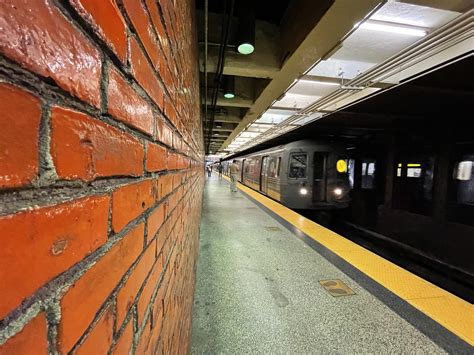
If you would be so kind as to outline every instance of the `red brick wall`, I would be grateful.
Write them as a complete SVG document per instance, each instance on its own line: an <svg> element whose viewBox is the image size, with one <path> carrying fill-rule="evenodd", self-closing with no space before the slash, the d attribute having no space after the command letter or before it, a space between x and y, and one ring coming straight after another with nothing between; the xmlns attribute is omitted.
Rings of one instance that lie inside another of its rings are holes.
<svg viewBox="0 0 474 355"><path fill-rule="evenodd" d="M75 352L85 354L127 354L131 351L140 354L188 351L202 191L203 152L198 93L197 42L195 37L194 3L190 0L2 0L0 5L0 354L34 354Z"/></svg>

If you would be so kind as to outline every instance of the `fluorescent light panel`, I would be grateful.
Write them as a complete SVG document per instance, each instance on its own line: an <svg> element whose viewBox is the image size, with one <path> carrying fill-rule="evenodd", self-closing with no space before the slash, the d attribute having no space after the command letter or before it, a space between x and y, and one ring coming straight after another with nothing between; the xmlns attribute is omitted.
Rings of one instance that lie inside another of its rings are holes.
<svg viewBox="0 0 474 355"><path fill-rule="evenodd" d="M309 79L305 79L304 78L297 80L300 82L316 84L332 86L340 86L340 83L332 82L317 81Z"/></svg>
<svg viewBox="0 0 474 355"><path fill-rule="evenodd" d="M426 35L426 31L420 29L405 27L407 26L402 26L387 24L378 23L367 21L359 25L359 28L370 30L385 32L401 34L413 36L422 37Z"/></svg>

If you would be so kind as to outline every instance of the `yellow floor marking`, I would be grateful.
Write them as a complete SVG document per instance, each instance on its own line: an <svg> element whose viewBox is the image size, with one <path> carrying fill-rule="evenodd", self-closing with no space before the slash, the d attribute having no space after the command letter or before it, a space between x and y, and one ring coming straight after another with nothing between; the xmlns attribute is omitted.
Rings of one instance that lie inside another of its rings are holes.
<svg viewBox="0 0 474 355"><path fill-rule="evenodd" d="M430 317L468 342L473 345L472 341L474 338L474 328L473 324L474 320L474 305L467 302L459 302L459 298L451 294L446 295L448 296L435 298L427 298L408 300L407 302Z"/></svg>
<svg viewBox="0 0 474 355"><path fill-rule="evenodd" d="M265 206L316 241L323 245L380 284L464 340L474 347L474 305L469 303L381 257L287 208L279 203L270 199L259 193L239 183L238 188Z"/></svg>

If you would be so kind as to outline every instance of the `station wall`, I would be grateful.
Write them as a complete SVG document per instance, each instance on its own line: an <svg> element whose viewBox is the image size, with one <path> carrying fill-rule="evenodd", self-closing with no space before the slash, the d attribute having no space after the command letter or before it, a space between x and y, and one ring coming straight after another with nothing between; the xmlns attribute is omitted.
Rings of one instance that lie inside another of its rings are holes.
<svg viewBox="0 0 474 355"><path fill-rule="evenodd" d="M197 50L193 2L189 0L4 0L0 5L0 212L0 354L93 353L183 353L188 349L197 252L203 178L203 142L199 112Z"/></svg>

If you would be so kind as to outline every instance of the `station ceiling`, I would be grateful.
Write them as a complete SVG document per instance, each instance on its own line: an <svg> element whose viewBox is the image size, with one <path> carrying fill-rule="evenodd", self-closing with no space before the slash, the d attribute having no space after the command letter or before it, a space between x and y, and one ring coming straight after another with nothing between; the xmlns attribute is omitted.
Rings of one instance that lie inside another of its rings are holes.
<svg viewBox="0 0 474 355"><path fill-rule="evenodd" d="M439 116L460 107L467 101L472 100L472 83L465 79L471 59L456 60L472 53L472 40L466 23L472 22L473 12L470 0L409 0L405 1L347 0L280 0L270 2L254 1L256 39L255 52L247 56L237 53L235 46L238 42L240 7L250 2L242 0L209 1L207 17L205 14L205 0L197 0L198 14L202 104L204 113L207 104L207 117L203 112L204 132L208 154L232 155L262 147L277 144L290 138L316 134L358 136L386 128L421 121L430 114ZM228 28L222 13L224 3L235 11L229 26L228 41L221 78L233 77L235 81L235 97L230 99L223 98L223 86L216 83L222 29ZM207 62L205 55L206 16L207 20ZM434 67L440 67L439 71L431 72ZM216 92L216 102L211 100Z"/></svg>
<svg viewBox="0 0 474 355"><path fill-rule="evenodd" d="M465 129L472 126L472 103L474 99L474 81L465 79L474 77L474 56L471 55L385 92L326 116L316 121L259 144L236 154L236 156L246 154L301 139L333 139L344 140L348 143L366 139L381 134L386 137L394 132L404 135L417 134L424 136L437 135L441 132L455 136L457 140L474 143L474 135L471 129Z"/></svg>

